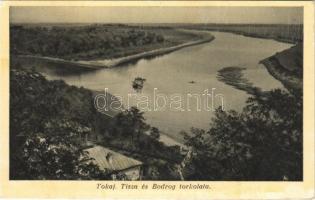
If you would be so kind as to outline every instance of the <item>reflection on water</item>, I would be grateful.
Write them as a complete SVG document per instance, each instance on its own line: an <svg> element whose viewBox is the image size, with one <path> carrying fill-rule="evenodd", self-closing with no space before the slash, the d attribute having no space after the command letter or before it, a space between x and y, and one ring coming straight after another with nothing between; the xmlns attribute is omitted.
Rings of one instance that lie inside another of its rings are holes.
<svg viewBox="0 0 315 200"><path fill-rule="evenodd" d="M108 87L110 93L122 96L123 98L127 98L128 94L135 92L131 84L135 77L141 77L147 79L142 90L142 94L152 97L154 88L157 88L159 92L169 96L173 94L187 95L188 93L193 94L202 94L205 89L210 89L215 88L216 93L224 95L224 101L225 109L234 109L239 110L243 107L248 96L246 92L236 89L217 80L217 71L228 66L238 66L244 68L244 77L255 85L263 90L269 90L275 88L282 87L282 85L270 75L262 65L258 64L260 60L270 56L277 52L290 47L290 44L282 43L272 40L254 38L246 37L229 33L217 32L212 32L216 39L211 42L178 50L169 54L151 59L143 59L127 66L86 72L80 71L75 74L62 71L52 71L50 64L44 63L36 63L38 68L46 75L48 79L62 79L71 84L97 90L103 90ZM210 111L197 111L195 110L182 112L180 111L170 111L168 108L166 111L146 112L145 115L148 123L159 128L164 132L176 138L181 138L179 132L182 130L189 130L192 126L200 128L209 128L209 122L214 113ZM196 106L196 102L191 101L191 107ZM62 70L67 68L69 66L63 66ZM66 71L72 71L72 69Z"/></svg>
<svg viewBox="0 0 315 200"><path fill-rule="evenodd" d="M23 63L23 67L33 68L38 71L49 76L59 77L62 78L72 76L76 76L93 72L95 70L81 67L79 67L76 65L72 64L58 63L54 63L54 62L41 59L37 59L30 57L15 57L12 61L11 65L22 65Z"/></svg>

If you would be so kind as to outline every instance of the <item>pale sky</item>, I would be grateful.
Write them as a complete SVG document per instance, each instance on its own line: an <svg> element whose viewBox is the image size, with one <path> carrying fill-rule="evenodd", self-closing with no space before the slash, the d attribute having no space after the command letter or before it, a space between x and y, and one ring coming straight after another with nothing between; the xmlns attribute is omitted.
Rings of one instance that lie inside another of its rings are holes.
<svg viewBox="0 0 315 200"><path fill-rule="evenodd" d="M256 23L279 24L298 24L303 23L303 7L247 7L65 7L61 6L59 7L10 7L10 22L13 23Z"/></svg>

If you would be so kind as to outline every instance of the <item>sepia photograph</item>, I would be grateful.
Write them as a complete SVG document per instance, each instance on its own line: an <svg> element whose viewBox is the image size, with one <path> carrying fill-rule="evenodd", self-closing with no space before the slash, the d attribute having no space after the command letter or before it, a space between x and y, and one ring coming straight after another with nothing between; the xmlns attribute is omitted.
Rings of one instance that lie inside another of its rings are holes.
<svg viewBox="0 0 315 200"><path fill-rule="evenodd" d="M182 187L202 189L204 181L303 181L303 73L304 9L298 6L247 6L106 6L10 6L9 14L9 180L82 180L139 181L184 181ZM156 189L166 189L162 182L155 182ZM201 181L193 185L185 181Z"/></svg>

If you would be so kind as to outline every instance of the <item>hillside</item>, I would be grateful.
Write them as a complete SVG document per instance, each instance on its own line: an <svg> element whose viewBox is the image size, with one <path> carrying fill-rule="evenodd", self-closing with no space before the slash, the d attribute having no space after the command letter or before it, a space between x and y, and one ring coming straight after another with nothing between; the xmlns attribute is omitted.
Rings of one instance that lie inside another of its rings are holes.
<svg viewBox="0 0 315 200"><path fill-rule="evenodd" d="M174 165L182 160L182 156L176 148L166 146L157 140L157 138L145 133L152 128L146 123L142 113L135 108L117 114L113 117L109 117L96 111L93 101L94 92L81 87L70 86L62 81L47 81L45 77L35 71L28 71L13 67L10 72L10 179L82 179L71 172L66 176L54 176L54 170L69 164L67 160L73 159L78 162L77 157L80 153L80 149L84 148L86 144L84 140L86 134L92 143L103 145L123 154L140 160L151 168L157 169L158 175L155 175L155 179L178 178L175 172ZM63 156L64 162L56 161L54 157L47 157L47 155L38 155L38 153L46 153L51 151L45 147L41 145L41 141L51 141L51 144L58 145L62 147L59 153L57 152L55 156ZM71 156L63 153L70 150L73 154L72 158L64 158ZM102 178L102 176L96 176L96 180ZM39 148L43 149L39 152L35 150ZM152 179L149 173L146 177ZM27 146L27 154L24 152ZM67 146L70 148L62 149ZM49 174L46 169L50 170Z"/></svg>
<svg viewBox="0 0 315 200"><path fill-rule="evenodd" d="M269 73L277 79L282 82L285 87L290 91L298 95L302 95L303 91L303 45L300 43L292 47L281 52L276 53L276 54L261 61L261 63L265 65Z"/></svg>

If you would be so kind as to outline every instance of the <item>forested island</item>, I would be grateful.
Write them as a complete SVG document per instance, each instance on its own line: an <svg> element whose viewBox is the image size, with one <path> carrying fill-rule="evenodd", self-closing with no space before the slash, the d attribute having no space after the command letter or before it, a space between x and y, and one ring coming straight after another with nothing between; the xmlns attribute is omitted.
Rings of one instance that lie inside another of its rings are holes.
<svg viewBox="0 0 315 200"><path fill-rule="evenodd" d="M133 61L142 58L150 57L165 54L187 46L208 42L214 39L210 34L204 34L197 32L161 26L141 26L118 24L111 24L107 25L99 24L94 24L90 25L75 26L60 25L56 26L52 25L40 26L42 25L12 25L10 28L10 54L18 56L32 57L61 63L74 64L81 67L98 69L102 67L110 67ZM104 60L112 60L119 59L112 63L102 62ZM95 62L95 60L101 60L101 62Z"/></svg>
<svg viewBox="0 0 315 200"><path fill-rule="evenodd" d="M77 26L23 26L16 25L11 27L11 54L31 55L35 55L59 58L70 60L83 60L87 59L89 60L100 57L107 58L111 58L128 55L128 54L139 51L139 47L154 48L162 46L165 39L162 34L158 34L147 29L140 29L137 27L130 27L126 25L99 25Z"/></svg>

